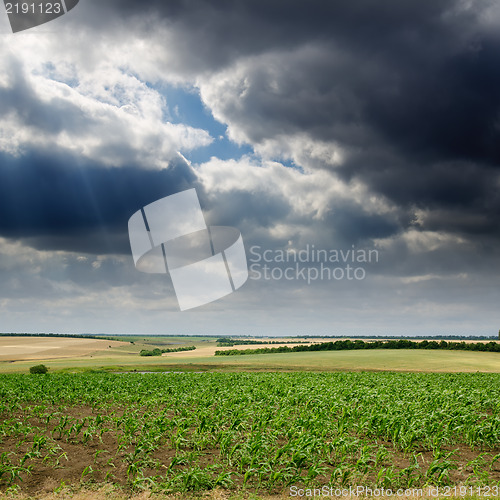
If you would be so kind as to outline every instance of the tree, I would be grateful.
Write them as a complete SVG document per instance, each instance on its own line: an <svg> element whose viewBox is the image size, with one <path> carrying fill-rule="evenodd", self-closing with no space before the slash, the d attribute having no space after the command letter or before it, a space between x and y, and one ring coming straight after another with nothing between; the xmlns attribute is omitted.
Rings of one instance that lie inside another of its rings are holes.
<svg viewBox="0 0 500 500"><path fill-rule="evenodd" d="M29 368L31 374L45 374L48 372L48 368L45 365L41 364L40 365L36 365Z"/></svg>

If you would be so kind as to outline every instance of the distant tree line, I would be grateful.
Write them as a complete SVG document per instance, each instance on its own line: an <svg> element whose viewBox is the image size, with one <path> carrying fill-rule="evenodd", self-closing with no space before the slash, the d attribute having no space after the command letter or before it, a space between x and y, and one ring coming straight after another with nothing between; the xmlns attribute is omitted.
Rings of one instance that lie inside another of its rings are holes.
<svg viewBox="0 0 500 500"><path fill-rule="evenodd" d="M368 339L391 340L396 340L400 339L407 340L417 340L421 339L434 340L486 340L497 339L496 335L489 336L471 335L466 336L464 335L420 335L412 336L402 335L398 336L390 335L352 335L347 334L343 335L310 335L286 336L293 339L297 338L304 339L327 339L334 338L343 339L347 338L352 339L361 339L359 340Z"/></svg>
<svg viewBox="0 0 500 500"><path fill-rule="evenodd" d="M194 346L191 346L187 347L182 347L167 349L162 349L156 348L152 350L144 350L144 349L140 351L140 356L161 356L163 352L164 353L169 353L187 351L195 350L197 348Z"/></svg>
<svg viewBox="0 0 500 500"><path fill-rule="evenodd" d="M70 334L48 333L0 333L0 337L45 337L68 338L80 338L102 340L116 340L115 337L106 336L102 335L82 334Z"/></svg>
<svg viewBox="0 0 500 500"><path fill-rule="evenodd" d="M162 349L161 352L164 353L168 353L179 352L195 350L197 348L194 346L187 346L183 347L173 348Z"/></svg>
<svg viewBox="0 0 500 500"><path fill-rule="evenodd" d="M301 345L292 347L284 346L269 348L248 349L240 350L234 349L214 352L216 356L227 356L257 354L266 354L298 352L334 351L339 350L374 349L401 349L454 350L477 351L500 352L500 343L494 342L483 343L449 342L443 340L439 342L424 340L420 342L415 342L408 340L401 339L384 341L378 340L370 342L365 342L361 340L342 340L331 342L307 345Z"/></svg>
<svg viewBox="0 0 500 500"><path fill-rule="evenodd" d="M217 347L224 347L238 345L258 345L281 344L289 344L306 343L310 343L307 341L299 341L297 340L291 341L273 340L275 341L245 340L236 340L229 338L223 338L225 337L217 339Z"/></svg>

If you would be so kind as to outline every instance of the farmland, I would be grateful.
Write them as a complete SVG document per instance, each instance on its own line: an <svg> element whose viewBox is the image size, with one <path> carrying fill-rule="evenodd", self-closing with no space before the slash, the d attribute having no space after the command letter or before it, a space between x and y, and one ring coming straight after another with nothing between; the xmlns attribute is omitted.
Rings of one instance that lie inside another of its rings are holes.
<svg viewBox="0 0 500 500"><path fill-rule="evenodd" d="M248 345L218 347L215 337L188 337L128 336L116 337L116 341L102 340L76 339L80 344L74 345L75 339L53 338L16 337L0 338L0 373L27 373L34 362L46 364L51 372L83 372L91 370L108 371L305 371L334 371L343 370L449 372L500 372L500 354L495 352L387 349L342 351L300 352L261 355L257 354L241 356L213 356L217 350L234 349L248 350ZM141 350L153 350L157 348L162 350L183 348L187 346L196 346L195 350L167 353L159 357L140 357ZM9 352L5 346L17 346L14 352ZM283 344L290 347L295 344Z"/></svg>
<svg viewBox="0 0 500 500"><path fill-rule="evenodd" d="M69 485L111 483L129 493L145 490L185 495L210 490L290 495L290 488L363 486L390 489L456 485L490 488L491 496L500 483L500 375L481 373L295 373L188 373L120 374L98 373L34 375L0 374L0 489L39 495Z"/></svg>
<svg viewBox="0 0 500 500"><path fill-rule="evenodd" d="M0 337L0 362L10 362L18 360L29 360L70 358L86 356L90 356L94 353L104 351L114 347L122 346L123 342L117 341L89 339L83 338L58 338L54 337L50 338L36 337Z"/></svg>

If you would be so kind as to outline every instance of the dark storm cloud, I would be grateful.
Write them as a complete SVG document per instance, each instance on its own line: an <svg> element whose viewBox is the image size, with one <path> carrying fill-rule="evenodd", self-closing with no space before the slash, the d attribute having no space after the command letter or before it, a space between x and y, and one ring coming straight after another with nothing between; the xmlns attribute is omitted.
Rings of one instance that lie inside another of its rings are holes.
<svg viewBox="0 0 500 500"><path fill-rule="evenodd" d="M146 171L133 167L107 168L97 165L81 164L77 158L69 156L45 156L38 154L32 154L17 158L5 155L0 155L0 236L25 240L32 246L43 249L60 249L91 253L130 253L127 231L128 217L145 205L165 196L193 187L195 177L189 166L181 159L172 161L169 168L159 171Z"/></svg>
<svg viewBox="0 0 500 500"><path fill-rule="evenodd" d="M441 207L450 208L487 209L496 213L499 209L497 192L498 172L494 163L490 165L464 161L430 162L405 162L399 157L392 155L379 155L375 151L361 154L346 162L339 170L346 178L361 177L379 192L383 192L400 205L407 207L413 206L431 209Z"/></svg>
<svg viewBox="0 0 500 500"><path fill-rule="evenodd" d="M360 179L371 191L383 194L399 207L399 216L393 219L368 214L349 206L326 221L339 232L357 239L386 237L410 226L440 231L493 234L498 231L494 218L498 219L497 167L500 162L500 38L483 28L480 19L490 2L475 2L466 10L458 0L423 1L344 1L184 0L138 2L134 0L111 0L104 5L96 0L88 0L86 12L82 4L73 12L75 22L83 22L88 14L88 27L106 33L106 24L141 30L139 19L152 19L170 29L175 47L158 45L150 49L159 53L170 51L174 54L163 71L175 70L188 75L204 75L200 82L212 87L212 100L206 102L215 113L256 147L270 139L301 134L311 139L338 144L347 150L345 163L336 172L345 179ZM60 199L72 202L67 213L39 193L34 198L39 205L48 205L35 216L20 215L19 223L0 221L0 230L5 234L23 233L61 243L73 228L72 221L78 213L76 231L88 228L114 231L125 219L122 197L133 186L147 194L137 200L137 206L180 189L175 183L169 193L157 188L170 180L169 173L131 173L135 170L106 171L90 168L85 176L60 170L49 179L59 179L61 187L67 183L69 194ZM64 123L64 116L78 116L76 110L56 108L54 114L31 98L19 72L19 93L1 99L4 114L13 109L25 115L25 123L45 123L54 133L65 128L91 127L92 123ZM248 219L264 228L290 216L294 201L268 199L260 192L258 198L235 191L230 203L232 219ZM238 94L238 85L227 88L219 73L226 70L230 76L237 62L244 66L239 77L247 88ZM432 212L416 224L409 213L414 207ZM0 205L6 211L13 202L7 196Z"/></svg>
<svg viewBox="0 0 500 500"><path fill-rule="evenodd" d="M126 18L132 15L141 16L154 15L185 34L186 53L191 53L191 57L208 56L210 63L243 55L263 52L273 48L285 48L316 40L334 41L352 50L372 51L378 47L390 46L400 38L405 36L416 43L425 42L429 46L440 38L439 33L442 29L441 15L456 9L457 2L452 0L441 0L423 3L416 0L402 2L395 0L383 2L372 0L326 2L322 0L303 1L295 0L284 2L276 0L177 0L166 2L159 0L140 2L133 0L111 0L106 4L114 9L113 16ZM475 13L471 10L459 17L457 23L464 24L474 19ZM401 51L401 47L393 47L395 52Z"/></svg>
<svg viewBox="0 0 500 500"><path fill-rule="evenodd" d="M413 207L431 212L414 227L470 235L499 236L500 202L496 193L499 180L500 144L500 36L483 22L493 2L473 2L469 4L453 0L431 2L411 1L387 1L291 2L245 0L226 2L203 0L161 2L150 1L146 9L176 34L179 66L186 69L212 72L211 93L202 91L214 113L255 146L273 138L305 133L310 139L336 143L348 150L347 161L337 172L346 179L358 178L374 192L382 194L398 206L409 227L413 222L405 213ZM116 0L113 4L117 16L145 15L144 3ZM234 76L234 85L228 87L218 72L226 70L230 76L237 61L243 62L241 74ZM344 227L363 226L369 235L380 233L355 217Z"/></svg>
<svg viewBox="0 0 500 500"><path fill-rule="evenodd" d="M500 37L485 36L475 40L475 46L463 47L460 53L445 55L441 58L416 66L414 70L399 71L399 84L392 94L385 97L376 92L368 101L366 113L368 123L385 135L387 141L414 157L426 159L461 159L500 164L500 58Z"/></svg>
<svg viewBox="0 0 500 500"><path fill-rule="evenodd" d="M397 204L401 214L421 210L426 213L418 222L409 218L408 223L423 230L454 233L466 237L488 236L496 238L500 238L500 203L498 166L494 163L489 164L467 161L446 161L442 162L406 161L399 156L382 154L368 151L352 158L338 170L347 179L360 178L375 191L383 194Z"/></svg>
<svg viewBox="0 0 500 500"><path fill-rule="evenodd" d="M397 221L390 217L367 213L362 211L360 207L351 207L335 213L331 217L332 226L334 226L338 235L345 242L354 244L365 243L367 239L380 238L386 238L397 234L401 228Z"/></svg>

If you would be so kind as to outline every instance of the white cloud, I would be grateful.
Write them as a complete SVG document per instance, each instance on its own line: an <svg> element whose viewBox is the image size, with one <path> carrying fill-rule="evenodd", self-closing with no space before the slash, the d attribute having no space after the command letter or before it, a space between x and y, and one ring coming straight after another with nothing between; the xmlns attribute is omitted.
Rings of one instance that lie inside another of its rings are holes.
<svg viewBox="0 0 500 500"><path fill-rule="evenodd" d="M149 168L165 168L178 151L186 151L210 144L212 140L208 132L182 124L173 124L166 121L167 104L159 93L129 71L125 71L116 60L112 62L107 57L91 66L86 59L72 59L72 51L54 51L54 37L49 34L40 34L36 36L16 37L17 44L8 38L0 38L0 49L3 55L0 65L0 74L10 75L0 81L0 90L6 96L11 95L14 100L21 90L23 94L20 102L0 118L0 149L10 154L19 154L31 148L40 148L70 152L108 166L134 165Z"/></svg>
<svg viewBox="0 0 500 500"><path fill-rule="evenodd" d="M390 215L396 212L396 208L382 197L372 194L360 181L344 182L333 173L326 170L317 170L303 173L298 170L287 167L277 162L262 160L257 160L250 157L244 157L238 160L222 160L214 158L198 167L196 171L203 185L211 196L217 197L222 193L241 190L253 193L260 193L291 200L295 216L322 220L327 213L335 209L335 206L348 202L353 205L357 205L372 213Z"/></svg>
<svg viewBox="0 0 500 500"><path fill-rule="evenodd" d="M426 231L420 231L416 229L409 229L399 235L393 237L375 240L377 247L387 250L394 246L403 243L407 249L412 253L419 253L430 252L445 248L451 249L452 248L471 246L471 244L459 236L442 232Z"/></svg>

